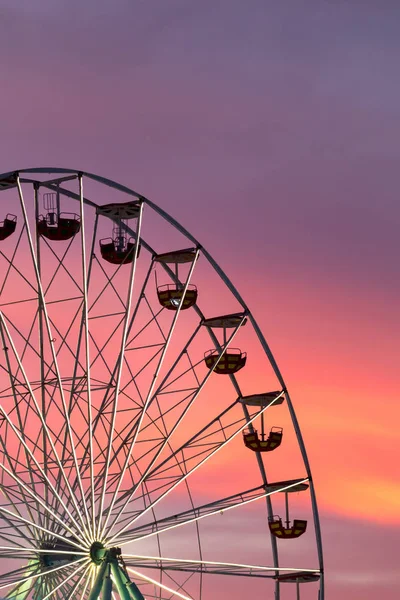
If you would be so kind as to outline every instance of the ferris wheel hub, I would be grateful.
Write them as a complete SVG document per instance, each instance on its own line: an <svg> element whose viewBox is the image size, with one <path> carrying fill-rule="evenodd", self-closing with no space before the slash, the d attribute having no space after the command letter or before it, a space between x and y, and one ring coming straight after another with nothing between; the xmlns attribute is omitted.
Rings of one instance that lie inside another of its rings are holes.
<svg viewBox="0 0 400 600"><path fill-rule="evenodd" d="M102 562L104 557L107 552L107 550L101 542L97 541L94 541L90 548L90 555L92 562L98 565Z"/></svg>

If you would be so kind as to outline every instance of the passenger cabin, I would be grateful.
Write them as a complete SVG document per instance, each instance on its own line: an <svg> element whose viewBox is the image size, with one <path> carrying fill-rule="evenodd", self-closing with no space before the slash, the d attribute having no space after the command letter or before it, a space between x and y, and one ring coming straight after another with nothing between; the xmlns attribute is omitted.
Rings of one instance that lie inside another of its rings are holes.
<svg viewBox="0 0 400 600"><path fill-rule="evenodd" d="M240 397L238 400L243 404L253 407L259 407L261 414L261 433L259 434L251 425L249 429L243 431L243 440L246 447L255 452L269 452L274 450L280 446L284 430L280 427L272 427L268 435L265 433L264 418L264 409L268 407L282 404L284 400L283 390Z"/></svg>
<svg viewBox="0 0 400 600"><path fill-rule="evenodd" d="M134 218L138 218L140 213L140 202L135 201L124 203L113 203L97 207L96 214L106 216L114 222L112 230L112 237L101 239L99 242L101 255L103 259L112 264L120 265L132 263L135 257L136 251L136 243L134 238L129 235L130 228L127 221ZM140 250L140 243L137 250L137 256L139 256Z"/></svg>
<svg viewBox="0 0 400 600"><path fill-rule="evenodd" d="M259 436L257 430L247 430L243 431L243 438L245 446L255 452L267 452L272 451L279 447L281 443L283 434L283 429L278 427L273 427L267 437L264 433Z"/></svg>
<svg viewBox="0 0 400 600"><path fill-rule="evenodd" d="M269 492L275 492L282 491L285 495L285 504L286 514L284 522L279 515L274 515L269 518L269 527L271 534L280 539L292 539L297 538L304 534L307 528L307 520L295 519L291 523L289 515L289 494L299 492L308 489L308 484L303 480L290 480L288 481L278 482L273 484L269 484L265 489Z"/></svg>
<svg viewBox="0 0 400 600"><path fill-rule="evenodd" d="M57 213L52 212L48 212L46 216L40 216L37 223L37 229L39 234L53 241L62 241L70 239L78 233L80 229L80 220L78 215L70 213L61 213L58 217Z"/></svg>
<svg viewBox="0 0 400 600"><path fill-rule="evenodd" d="M128 241L125 236L118 236L115 238L106 238L100 240L100 249L102 258L110 263L119 265L132 263L135 255L135 244L131 237Z"/></svg>
<svg viewBox="0 0 400 600"><path fill-rule="evenodd" d="M17 218L16 216L11 214L7 214L6 217L3 222L0 223L0 241L4 240L13 234L16 228Z"/></svg>
<svg viewBox="0 0 400 600"><path fill-rule="evenodd" d="M159 286L156 284L157 290L157 294L160 305L169 310L175 311L179 308L185 310L195 305L197 301L198 295L197 286L190 284L186 285L180 281L179 277L178 266L187 263L193 263L196 259L199 252L195 249L185 249L157 255L154 262L166 265L173 265L175 284L168 284Z"/></svg>
<svg viewBox="0 0 400 600"><path fill-rule="evenodd" d="M307 525L307 521L305 520L294 519L292 526L288 520L284 526L282 520L279 516L273 515L269 520L269 528L271 532L275 537L283 539L290 539L300 537L306 531Z"/></svg>
<svg viewBox="0 0 400 600"><path fill-rule="evenodd" d="M211 350L205 353L205 363L208 368L219 374L232 374L237 372L245 366L247 358L247 354L240 351L242 350L235 348L229 348L221 355L218 350Z"/></svg>
<svg viewBox="0 0 400 600"><path fill-rule="evenodd" d="M45 211L45 215L39 215L37 222L37 230L38 234L53 241L62 241L70 239L76 235L80 229L80 219L78 215L73 213L60 213L60 195L58 191L43 194L43 202Z"/></svg>
<svg viewBox="0 0 400 600"><path fill-rule="evenodd" d="M205 353L204 358L207 368L218 374L232 374L236 373L245 366L247 358L247 354L239 349L228 347L227 333L227 329L237 329L246 324L246 316L242 313L226 315L202 320L202 325L211 329L223 329L223 340L220 349L212 349Z"/></svg>

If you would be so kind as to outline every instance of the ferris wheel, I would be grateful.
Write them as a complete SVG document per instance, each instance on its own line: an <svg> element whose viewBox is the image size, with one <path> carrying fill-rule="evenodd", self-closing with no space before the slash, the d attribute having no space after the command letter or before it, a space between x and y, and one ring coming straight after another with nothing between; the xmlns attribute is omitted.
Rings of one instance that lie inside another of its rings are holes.
<svg viewBox="0 0 400 600"><path fill-rule="evenodd" d="M217 263L193 236L157 205L129 188L99 176L70 169L35 168L0 175L0 453L0 597L18 600L75 599L88 600L199 599L255 597L278 600L324 598L322 542L316 500L309 462L293 406L279 368L249 308Z"/></svg>

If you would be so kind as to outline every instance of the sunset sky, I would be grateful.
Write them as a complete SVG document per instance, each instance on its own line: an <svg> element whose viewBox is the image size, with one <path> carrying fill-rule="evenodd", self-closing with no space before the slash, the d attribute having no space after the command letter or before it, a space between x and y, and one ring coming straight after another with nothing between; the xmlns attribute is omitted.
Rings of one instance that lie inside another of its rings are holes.
<svg viewBox="0 0 400 600"><path fill-rule="evenodd" d="M2 0L0 7L0 103L1 117L0 172L36 166L55 166L77 168L109 177L145 195L176 218L210 251L243 295L272 348L289 387L308 450L320 508L327 577L327 598L347 600L396 600L399 596L398 551L400 539L399 321L399 236L400 82L397 71L400 58L400 4L389 0L282 0L276 3L269 0L67 0Z"/></svg>

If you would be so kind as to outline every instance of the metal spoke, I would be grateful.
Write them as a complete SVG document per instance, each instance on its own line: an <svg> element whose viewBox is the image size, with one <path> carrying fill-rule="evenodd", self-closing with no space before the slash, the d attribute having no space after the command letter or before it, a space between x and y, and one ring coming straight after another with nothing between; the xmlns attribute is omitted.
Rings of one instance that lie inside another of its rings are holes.
<svg viewBox="0 0 400 600"><path fill-rule="evenodd" d="M56 372L56 376L68 432L71 445L71 449L74 460L75 467L80 486L81 495L84 501L84 506L87 523L89 522L89 518L81 479L77 459L74 440L72 432L71 425L67 408L60 374L57 359L55 352L48 314L47 313L46 304L36 257L30 232L29 224L21 186L18 175L17 178L17 184L21 208L24 218L29 246L37 283L39 296L43 310L43 314L45 326L50 346L53 364ZM86 534L90 537L90 533L87 529L87 525L79 512L81 518L81 522ZM66 483L69 488L68 479Z"/></svg>
<svg viewBox="0 0 400 600"><path fill-rule="evenodd" d="M37 574L31 575L27 577L22 578L15 582L10 583L2 585L0 585L0 589L4 589L12 585L18 585L26 581L33 580L58 571L63 570L71 566L70 564L67 564L43 571ZM88 560L86 558L76 559L75 563L76 563Z"/></svg>
<svg viewBox="0 0 400 600"><path fill-rule="evenodd" d="M112 499L105 522L102 533L104 533L107 523L115 502L126 470L140 430L147 408L150 403L155 386L173 334L179 317L183 299L175 312L174 317L157 366L155 370L151 384L146 397L142 411L137 423L135 433L131 442L130 446L120 478ZM198 249L192 264L186 281L183 289L182 298L184 298L186 294L199 253ZM114 527L118 519L118 514L110 528ZM141 478L140 485L146 475ZM166 443L162 447L163 449Z"/></svg>
<svg viewBox="0 0 400 600"><path fill-rule="evenodd" d="M184 600L192 600L194 599L184 595L178 591L158 582L152 578L149 577L141 573L130 567L127 567L127 570L134 575L139 578L154 584L155 586L160 588L170 593L174 596L176 596Z"/></svg>
<svg viewBox="0 0 400 600"><path fill-rule="evenodd" d="M183 526L198 522L202 519L221 514L229 510L250 504L256 501L273 495L274 494L284 492L296 486L300 483L304 483L308 481L307 479L300 479L293 482L283 482L281 486L276 489L270 490L266 490L261 493L258 492L265 489L264 486L243 493L228 497L222 500L195 508L163 519L126 532L125 536L117 538L120 546L136 541L140 541ZM149 532L145 531L150 528Z"/></svg>
<svg viewBox="0 0 400 600"><path fill-rule="evenodd" d="M132 295L139 245L143 208L141 203L140 208L139 216L137 220L136 238L137 242L135 246L134 254L128 288L126 308L126 318L124 323L117 365L117 371L115 384L114 399L109 439L109 444L106 459L106 465L104 472L101 497L99 507L99 518L97 534L99 538L103 537L106 524L102 522L102 515L104 507L105 496L108 476L108 471L111 459L111 452L113 443L115 424L117 412L119 394L125 350L129 327L129 321L132 299Z"/></svg>
<svg viewBox="0 0 400 600"><path fill-rule="evenodd" d="M45 430L54 455L61 472L63 473L63 477L67 487L72 495L72 491L54 445L54 443L50 434L43 414L42 414L21 362L18 356L12 339L10 335L2 314L0 311L0 322L6 333L8 342L12 348L14 355L17 360L22 373L31 398L32 398L38 415L41 421L43 429ZM0 410L21 443L27 451L47 483L51 488L53 492L58 498L72 521L76 524L76 522L69 511L51 482L47 477L43 469L40 465L20 434L12 423L9 417L2 407L0 405ZM87 534L86 528L84 527L84 533ZM82 517L80 522L84 525Z"/></svg>
<svg viewBox="0 0 400 600"><path fill-rule="evenodd" d="M89 559L85 559L87 560L81 565L74 570L69 576L64 579L54 588L45 596L44 596L42 600L46 600L50 597L69 582L72 578L76 576L79 572L80 571L84 569L90 561Z"/></svg>
<svg viewBox="0 0 400 600"><path fill-rule="evenodd" d="M215 449L207 455L201 460L185 474L180 477L175 483L154 501L139 515L130 520L117 534L112 537L109 543L112 543L138 519L146 514L150 508L155 506L193 473L206 463L212 457L230 442L258 417L266 411L269 406L266 406L259 411L256 415L242 425L240 427Z"/></svg>
<svg viewBox="0 0 400 600"><path fill-rule="evenodd" d="M316 574L319 572L314 569L307 568L279 567L278 569L274 566L267 566L211 561L183 559L160 556L160 557L124 554L124 559L129 565L129 559L133 559L133 564L140 568L152 568L167 569L179 571L188 571L224 575L233 575L251 577L261 577L274 578L276 570L289 573L307 573Z"/></svg>

